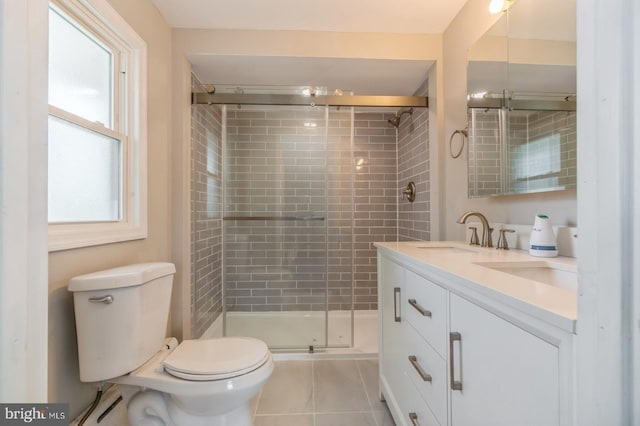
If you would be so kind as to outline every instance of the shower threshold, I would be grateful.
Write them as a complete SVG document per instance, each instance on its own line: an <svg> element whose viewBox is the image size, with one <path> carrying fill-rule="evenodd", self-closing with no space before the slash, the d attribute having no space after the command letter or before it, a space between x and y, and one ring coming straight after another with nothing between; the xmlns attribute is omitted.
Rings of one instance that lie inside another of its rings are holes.
<svg viewBox="0 0 640 426"><path fill-rule="evenodd" d="M354 344L351 348L351 311L329 311L328 326L328 347L325 347L325 312L227 312L227 336L249 336L258 338L268 343L275 359L283 360L300 359L353 359L376 358L378 354L378 333L377 310L359 310L354 312ZM222 317L220 316L201 338L210 338L222 335ZM314 352L308 351L311 345Z"/></svg>

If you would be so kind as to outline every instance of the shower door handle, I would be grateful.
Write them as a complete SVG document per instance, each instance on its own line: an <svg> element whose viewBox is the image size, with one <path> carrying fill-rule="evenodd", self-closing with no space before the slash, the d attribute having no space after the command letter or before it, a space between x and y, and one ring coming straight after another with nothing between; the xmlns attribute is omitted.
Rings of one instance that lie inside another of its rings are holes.
<svg viewBox="0 0 640 426"><path fill-rule="evenodd" d="M400 309L400 291L401 291L400 287L394 287L394 321L397 322L401 322Z"/></svg>

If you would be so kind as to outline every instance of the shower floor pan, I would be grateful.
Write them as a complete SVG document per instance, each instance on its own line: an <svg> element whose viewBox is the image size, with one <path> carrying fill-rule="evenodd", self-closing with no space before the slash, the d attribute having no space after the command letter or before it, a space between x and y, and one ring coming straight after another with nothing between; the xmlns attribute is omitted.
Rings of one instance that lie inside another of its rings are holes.
<svg viewBox="0 0 640 426"><path fill-rule="evenodd" d="M378 312L374 310L354 311L354 346L351 348L351 311L330 311L328 319L328 348L325 344L325 312L227 312L226 336L248 336L257 338L267 342L276 359L301 359L309 357L318 358L377 358L378 348ZM314 346L314 354L308 353L309 346ZM211 336L218 333L207 332L205 335Z"/></svg>

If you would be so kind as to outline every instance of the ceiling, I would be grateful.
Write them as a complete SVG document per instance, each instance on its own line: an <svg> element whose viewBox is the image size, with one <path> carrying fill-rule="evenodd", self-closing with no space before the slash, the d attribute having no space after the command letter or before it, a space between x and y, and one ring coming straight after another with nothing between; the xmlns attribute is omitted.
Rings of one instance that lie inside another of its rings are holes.
<svg viewBox="0 0 640 426"><path fill-rule="evenodd" d="M467 0L274 0L153 0L168 23L175 28L253 29L258 30L297 30L351 32L402 33L442 33Z"/></svg>
<svg viewBox="0 0 640 426"><path fill-rule="evenodd" d="M152 0L172 28L233 30L260 30L323 31L355 33L439 34L445 30L467 0L235 0L231 1L209 0ZM236 54L203 54L199 52L186 52L187 59L192 63L194 72L202 82L215 84L252 85L322 86L367 95L411 95L424 80L433 61L419 60L364 58L337 58L306 56L240 55Z"/></svg>

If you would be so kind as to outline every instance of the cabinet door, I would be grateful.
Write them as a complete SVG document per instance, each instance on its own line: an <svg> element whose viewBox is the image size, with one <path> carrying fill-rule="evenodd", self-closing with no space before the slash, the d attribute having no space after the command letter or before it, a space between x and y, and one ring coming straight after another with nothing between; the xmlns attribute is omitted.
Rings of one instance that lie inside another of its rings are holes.
<svg viewBox="0 0 640 426"><path fill-rule="evenodd" d="M404 269L385 258L381 258L381 275L379 292L381 312L380 361L381 379L386 382L389 389L385 396L392 411L397 411L398 404L396 399L400 399L400 394L407 381L403 373L402 353L403 339L401 301L404 285Z"/></svg>
<svg viewBox="0 0 640 426"><path fill-rule="evenodd" d="M461 390L451 390L451 426L475 426L480 425L503 426L551 426L559 424L559 373L558 348L458 296L450 294L450 330L453 337L450 342L451 379L461 383ZM459 333L460 340L456 340L454 333Z"/></svg>

